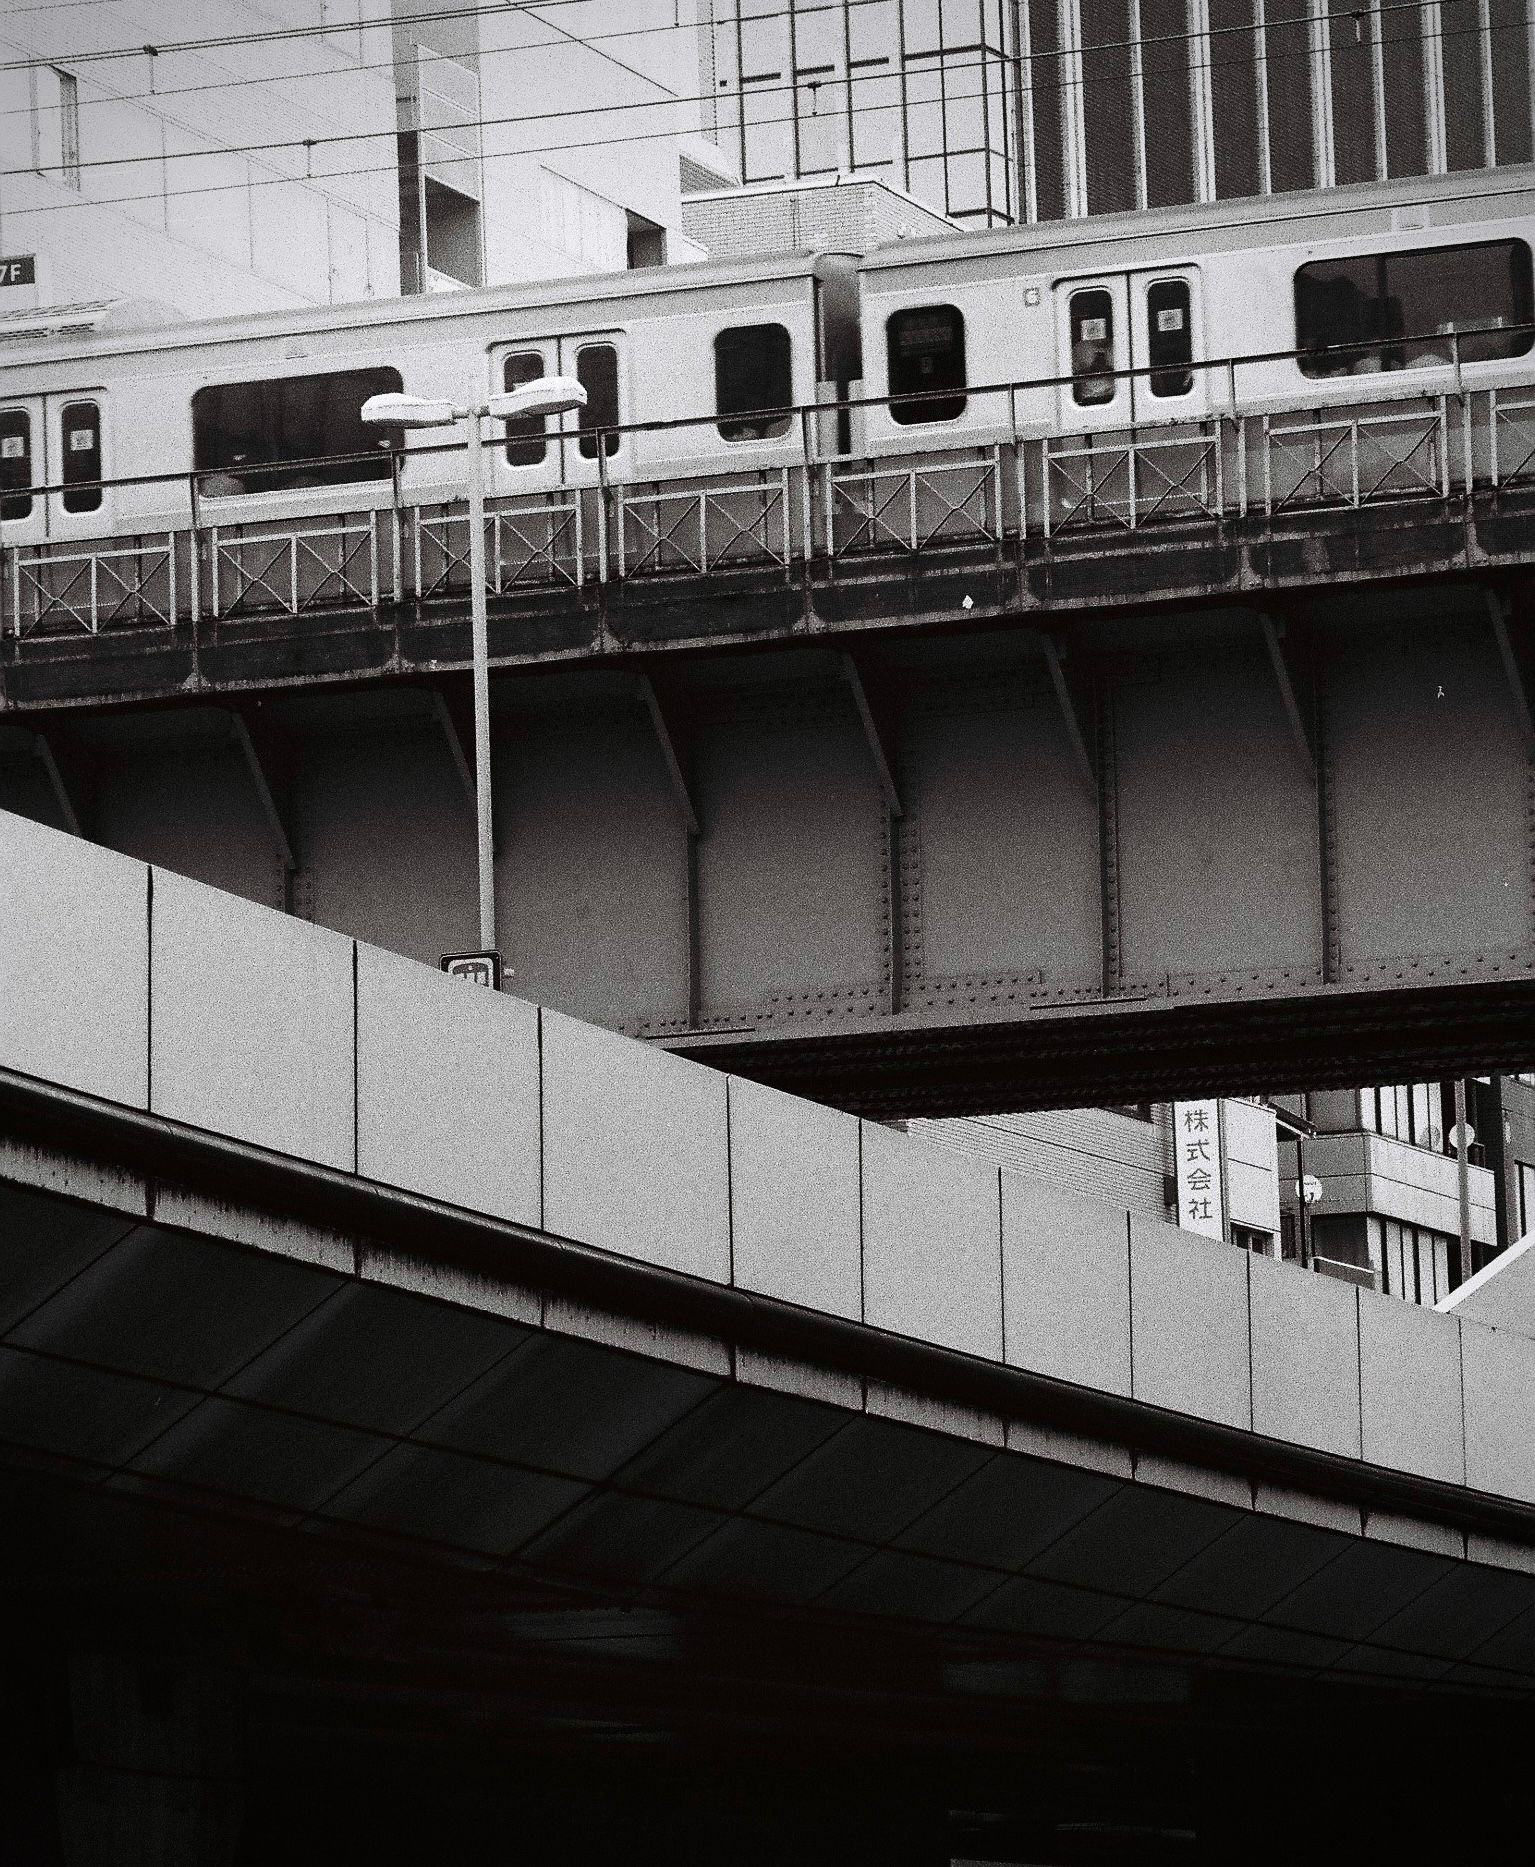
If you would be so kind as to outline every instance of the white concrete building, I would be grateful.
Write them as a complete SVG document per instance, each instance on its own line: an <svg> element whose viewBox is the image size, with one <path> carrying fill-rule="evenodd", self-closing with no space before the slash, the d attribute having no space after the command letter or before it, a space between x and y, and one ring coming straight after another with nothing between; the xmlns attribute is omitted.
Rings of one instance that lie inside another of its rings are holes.
<svg viewBox="0 0 1535 1867"><path fill-rule="evenodd" d="M0 10L0 254L32 259L31 277L0 286L0 312L115 298L159 300L192 317L395 295L399 289L399 237L388 0L204 0L195 9L173 0Z"/></svg>

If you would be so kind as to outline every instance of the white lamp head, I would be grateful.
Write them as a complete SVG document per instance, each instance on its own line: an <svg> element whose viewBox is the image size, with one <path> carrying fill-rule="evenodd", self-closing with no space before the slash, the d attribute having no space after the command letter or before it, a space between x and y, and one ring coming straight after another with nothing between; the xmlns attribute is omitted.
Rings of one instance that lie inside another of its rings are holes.
<svg viewBox="0 0 1535 1867"><path fill-rule="evenodd" d="M446 426L461 418L463 413L450 400L430 399L402 393L383 393L366 398L360 411L362 420L370 423L387 424L413 428Z"/></svg>
<svg viewBox="0 0 1535 1867"><path fill-rule="evenodd" d="M505 420L560 414L584 407L588 399L586 390L574 377L552 376L535 379L513 390L491 395L487 403L487 412L493 417Z"/></svg>

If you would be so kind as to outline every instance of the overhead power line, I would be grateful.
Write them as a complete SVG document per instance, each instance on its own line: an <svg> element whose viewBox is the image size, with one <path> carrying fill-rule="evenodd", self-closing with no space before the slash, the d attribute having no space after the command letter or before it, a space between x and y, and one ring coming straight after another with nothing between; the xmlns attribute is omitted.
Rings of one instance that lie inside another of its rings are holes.
<svg viewBox="0 0 1535 1867"><path fill-rule="evenodd" d="M112 209L133 204L173 199L185 202L196 197L264 187L329 183L363 176L396 174L398 165L393 161L382 164L363 164L351 168L330 170L318 175L273 173L263 177L192 187L172 196L163 190L137 195L116 195L93 198L83 196L48 204L49 215L81 208ZM671 129L628 133L612 138L610 145L594 144L590 138L553 144L534 144L480 158L489 161L673 139L679 133ZM1270 55L1269 65L1288 60L1309 62L1315 54L1310 48L1295 53ZM753 127L792 126L796 120L793 114L760 119ZM1065 77L1049 89L1062 92L1088 84L1085 78ZM851 114L894 110L895 105L877 103L851 106ZM984 96L984 87L951 94L953 101L964 102ZM503 119L485 120L487 124L543 121L539 116L514 116ZM1128 90L1129 79L1117 78L1103 83L1103 89ZM253 146L253 150L303 148L303 142ZM216 149L197 153L204 158L252 152ZM1442 37L1468 36L1481 30L1477 25ZM1506 22L1492 30L1523 28L1523 20ZM1217 70L1239 61L1211 62L1209 69ZM1468 175L1486 175L1486 169L1466 170ZM792 86L772 87L781 93L793 90ZM597 113L592 110L573 113L586 117ZM609 108L631 110L637 106L623 105ZM976 69L974 65L949 69ZM0 173L34 173L30 170ZM680 98L669 102L689 102ZM1035 84L1036 92L1045 87Z"/></svg>
<svg viewBox="0 0 1535 1867"><path fill-rule="evenodd" d="M211 149L155 152L142 154L79 159L73 166L80 170L206 160L215 156L261 155L287 151L303 155L307 161L316 149L370 140L395 140L397 127L391 124L381 128L339 132L317 137L292 137L252 144L221 144ZM480 117L431 127L433 134L492 127L505 127L577 117L588 118L640 110L699 104L716 101L716 92L686 95L670 95L597 105L581 105L553 111L511 114L490 118ZM1078 49L1077 56L1087 57L1111 50L1185 42L1253 29L1249 27L1221 26L1202 31L1149 36L1138 40L1104 41ZM1057 90L1109 88L1126 83L1125 78L1090 80L1084 75L1064 78L1051 88L1033 82L1032 89L1052 88ZM779 84L753 84L748 94L754 97L793 94L802 82L796 77ZM944 72L975 70L984 63L984 53L980 59L960 56L945 62ZM1420 11L1420 0L1388 0L1379 12ZM1309 46L1303 52L1266 54L1265 66L1316 55ZM1206 68L1215 72L1249 62L1245 58L1206 61ZM1065 48L1031 55L1032 60L1063 59L1075 55ZM326 176L301 178L327 180L339 175L378 172L391 165L379 165L379 170L361 169L329 172ZM895 108L893 104L875 102L864 106L850 106L849 114ZM37 172L31 164L0 171L0 179ZM1481 32L1480 22L1475 26L1439 34L1441 39ZM946 102L969 101L984 94L979 91L950 94ZM795 120L792 114L789 118L759 119L753 128ZM1503 21L1490 26L1488 30L1508 30L1524 21ZM595 146L593 138L584 143L557 146L561 148ZM616 141L650 140L643 136L612 139ZM1442 4L1461 4L1463 0L1442 0ZM576 4L579 0L559 0L563 4ZM675 31L676 27L643 29ZM836 77L819 81L836 84ZM287 82L285 78L265 82ZM582 38L575 43L591 43ZM679 134L674 129L663 134Z"/></svg>
<svg viewBox="0 0 1535 1867"><path fill-rule="evenodd" d="M334 39L359 32L391 30L396 25L421 24L475 17L498 18L585 3L584 0L500 0L495 4L473 4L364 20L271 29L251 32L85 50L67 55L66 64L76 65L138 57L224 49L246 45L264 45L316 38ZM59 53L0 63L0 71L40 69L57 63ZM62 7L11 9L15 11L68 10L68 4ZM73 5L94 4L99 0L73 0ZM853 0L853 4L865 4L868 0Z"/></svg>

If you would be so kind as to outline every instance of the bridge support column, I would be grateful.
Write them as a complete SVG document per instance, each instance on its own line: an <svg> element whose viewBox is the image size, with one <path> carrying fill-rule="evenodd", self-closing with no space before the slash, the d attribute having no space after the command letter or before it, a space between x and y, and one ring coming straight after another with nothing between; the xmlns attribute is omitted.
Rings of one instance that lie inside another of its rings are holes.
<svg viewBox="0 0 1535 1867"><path fill-rule="evenodd" d="M87 1651L71 1656L69 1675L69 1705L74 1759L57 1772L58 1821L63 1867L232 1867L238 1847L243 1801L243 1712L241 1683L235 1675L126 1655Z"/></svg>

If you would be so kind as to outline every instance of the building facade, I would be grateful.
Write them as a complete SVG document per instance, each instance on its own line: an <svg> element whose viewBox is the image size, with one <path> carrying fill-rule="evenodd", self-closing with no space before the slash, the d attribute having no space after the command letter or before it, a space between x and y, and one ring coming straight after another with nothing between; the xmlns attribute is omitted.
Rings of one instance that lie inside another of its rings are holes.
<svg viewBox="0 0 1535 1867"><path fill-rule="evenodd" d="M126 28L118 8L85 6L15 9L0 19L0 255L29 262L0 287L0 314L103 300L155 300L194 318L602 271L702 257L681 228L682 170L711 187L730 182L734 171L698 132L696 27L667 0L586 0L543 15L521 8L472 10L445 0L216 0L199 9L151 0Z"/></svg>
<svg viewBox="0 0 1535 1867"><path fill-rule="evenodd" d="M729 181L733 173L698 132L697 51L691 16L681 17L672 0L580 0L557 9L466 8L449 0L394 0L393 47L397 88L401 278L406 293L618 270L704 256L682 230L682 164L704 186Z"/></svg>
<svg viewBox="0 0 1535 1867"><path fill-rule="evenodd" d="M30 260L31 280L0 287L0 312L118 298L164 301L189 317L393 296L399 291L399 233L393 154L394 89L387 0L216 0L193 9L165 0L134 8L131 31L120 8L82 6L10 10L0 20L0 252ZM131 41L147 50L115 57ZM356 140L330 141L343 128Z"/></svg>
<svg viewBox="0 0 1535 1867"><path fill-rule="evenodd" d="M1010 0L784 0L700 0L700 81L704 130L737 166L745 183L852 173L880 175L928 206L967 227L1006 224L1026 216L1018 114L1022 92L1020 21Z"/></svg>
<svg viewBox="0 0 1535 1867"><path fill-rule="evenodd" d="M1067 217L1523 162L1532 156L1530 28L1525 0L1158 0L761 0L701 0L706 129L738 163L746 182L847 171L880 174L967 226Z"/></svg>
<svg viewBox="0 0 1535 1867"><path fill-rule="evenodd" d="M911 1122L912 1131L1078 1193L1216 1236L1263 1255L1303 1262L1316 1271L1425 1306L1440 1302L1461 1279L1463 1219L1453 1083L1423 1082L1282 1096L1265 1103L1239 1099ZM1474 1268L1535 1229L1535 1075L1471 1079L1464 1086L1467 1131L1464 1219Z"/></svg>

